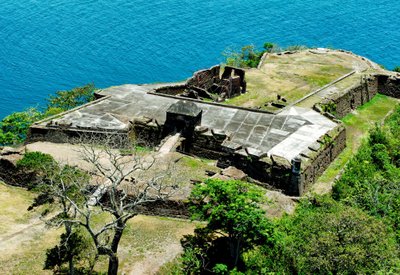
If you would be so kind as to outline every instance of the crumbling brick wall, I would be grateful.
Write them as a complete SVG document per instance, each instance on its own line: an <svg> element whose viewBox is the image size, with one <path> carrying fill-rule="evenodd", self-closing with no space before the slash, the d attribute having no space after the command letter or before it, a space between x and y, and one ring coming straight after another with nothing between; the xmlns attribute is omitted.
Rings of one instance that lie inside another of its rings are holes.
<svg viewBox="0 0 400 275"><path fill-rule="evenodd" d="M377 74L378 84L378 92L382 94L396 98L400 98L400 76L399 76L378 75Z"/></svg>
<svg viewBox="0 0 400 275"><path fill-rule="evenodd" d="M208 93L216 94L221 100L239 95L242 93L246 92L245 71L242 69L226 66L223 72L221 77L220 74L220 66L215 66L209 69L199 71L194 73L193 77L187 80L186 85L189 91L194 89L197 92L202 92L198 90L203 90L203 93ZM209 98L209 96L201 96L204 97Z"/></svg>
<svg viewBox="0 0 400 275"><path fill-rule="evenodd" d="M189 87L194 86L202 89L209 90L213 84L217 82L219 80L220 70L220 66L215 66L209 69L199 71L194 74L193 77L188 80L186 84Z"/></svg>

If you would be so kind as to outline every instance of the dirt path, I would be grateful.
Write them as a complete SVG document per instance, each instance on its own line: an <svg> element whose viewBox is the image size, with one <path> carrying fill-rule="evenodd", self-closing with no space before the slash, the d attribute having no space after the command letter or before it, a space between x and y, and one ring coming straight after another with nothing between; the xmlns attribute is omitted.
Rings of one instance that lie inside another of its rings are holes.
<svg viewBox="0 0 400 275"><path fill-rule="evenodd" d="M14 251L19 248L23 247L25 243L36 238L40 234L41 234L45 231L46 227L43 221L42 222L39 218L35 218L30 220L28 224L16 224L13 228L13 232L0 235L0 253L5 253Z"/></svg>
<svg viewBox="0 0 400 275"><path fill-rule="evenodd" d="M153 253L149 252L145 257L146 258L132 265L130 275L145 275L156 274L160 267L177 257L182 251L181 245L177 243L171 243L165 245L165 251Z"/></svg>

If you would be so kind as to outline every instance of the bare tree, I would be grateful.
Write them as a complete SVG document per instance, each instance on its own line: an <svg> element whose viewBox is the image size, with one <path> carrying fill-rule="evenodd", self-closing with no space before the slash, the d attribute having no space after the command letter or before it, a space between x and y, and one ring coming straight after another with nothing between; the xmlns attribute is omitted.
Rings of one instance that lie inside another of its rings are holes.
<svg viewBox="0 0 400 275"><path fill-rule="evenodd" d="M74 230L74 223L71 221L78 218L78 214L74 206L70 201L75 202L83 201L84 197L88 194L86 185L89 181L89 174L75 167L67 165L63 166L54 161L52 157L36 152L25 154L25 158L38 160L38 156L44 156L46 160L36 164L35 170L28 166L24 169L34 170L36 174L37 189L41 191L28 210L31 210L43 204L48 204L51 208L42 213L45 221L48 226L58 227L64 226L65 232L61 236L61 242L53 248L48 250L44 268L49 269L59 268L63 263L68 262L69 266L69 274L74 274L74 260L80 256L82 247L80 236ZM90 266L91 271L94 264L94 260Z"/></svg>
<svg viewBox="0 0 400 275"><path fill-rule="evenodd" d="M179 190L179 175L174 168L174 162L157 159L157 154L153 152L140 152L134 146L124 150L124 153L112 146L115 141L115 137L106 141L91 137L89 144L87 139L81 145L82 165L92 176L90 181L82 181L82 178L68 178L68 182L63 179L51 180L49 185L52 190L52 194L60 207L60 213L55 220L60 224L64 225L69 231L74 225L85 229L91 237L98 255L105 255L109 258L108 274L117 274L119 262L118 255L118 248L124 230L129 220L138 214L138 207L156 201L168 199ZM107 213L103 223L99 224L98 217Z"/></svg>

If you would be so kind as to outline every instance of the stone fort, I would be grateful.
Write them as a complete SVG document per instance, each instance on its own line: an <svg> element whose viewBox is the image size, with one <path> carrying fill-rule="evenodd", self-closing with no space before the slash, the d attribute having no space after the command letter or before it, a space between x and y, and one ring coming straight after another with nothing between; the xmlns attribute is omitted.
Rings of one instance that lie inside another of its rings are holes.
<svg viewBox="0 0 400 275"><path fill-rule="evenodd" d="M281 190L288 195L298 196L307 191L328 166L346 146L346 129L339 120L357 107L367 102L378 92L391 96L400 97L400 76L382 70L373 62L347 52L322 49L307 50L306 55L311 58L315 55L333 55L351 60L351 69L347 72L320 88L307 91L303 97L296 99L286 98L278 93L275 99L260 107L233 105L229 104L230 100L252 93L253 81L247 77L264 71L268 73L269 59L280 58L291 58L297 54L289 52L265 55L257 69L247 70L226 66L217 66L197 72L185 82L160 84L124 85L107 88L96 91L94 101L79 107L36 123L31 126L27 141L71 142L71 138L88 134L95 134L99 136L117 136L128 142L132 139L158 148L174 136L174 148L181 153L217 160L217 166L224 168L234 166L261 183Z"/></svg>

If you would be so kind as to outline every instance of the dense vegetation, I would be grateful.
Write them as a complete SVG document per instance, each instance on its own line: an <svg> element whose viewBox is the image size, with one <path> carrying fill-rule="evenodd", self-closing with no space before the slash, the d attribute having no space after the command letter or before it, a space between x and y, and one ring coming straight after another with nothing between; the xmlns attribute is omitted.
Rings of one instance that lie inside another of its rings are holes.
<svg viewBox="0 0 400 275"><path fill-rule="evenodd" d="M348 163L342 176L336 183L332 195L314 196L302 199L293 215L286 215L276 220L267 220L260 207L262 195L258 189L237 181L227 182L211 180L195 187L191 196L193 217L207 222L206 226L196 229L194 236L187 236L182 240L184 254L170 273L181 274L215 273L222 274L293 274L396 274L400 272L400 139L400 104L386 120L383 126L377 125L371 130L369 138L363 143L358 152ZM231 252L238 235L232 234L236 230L247 233L240 235L243 247L236 250L237 254ZM235 254L238 260L233 262Z"/></svg>
<svg viewBox="0 0 400 275"><path fill-rule="evenodd" d="M387 119L384 126L377 126L371 131L369 139L361 146L358 152L350 161L344 173L334 186L333 197L337 200L345 204L360 208L373 216L383 219L393 229L397 236L398 243L400 244L400 138L400 106L397 106L394 113Z"/></svg>
<svg viewBox="0 0 400 275"><path fill-rule="evenodd" d="M0 121L0 145L12 145L21 143L25 140L30 125L35 122L45 118L71 109L88 102L94 99L94 92L95 88L93 84L88 84L84 86L75 88L69 91L60 91L56 92L56 95L50 97L47 101L47 106L42 110L35 108L30 108L25 111L12 113Z"/></svg>

